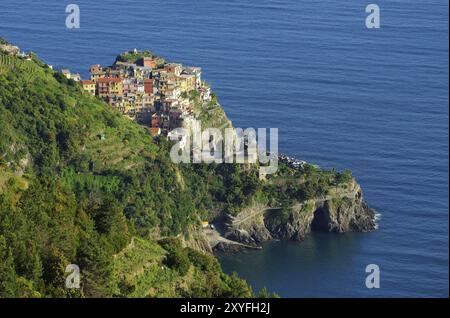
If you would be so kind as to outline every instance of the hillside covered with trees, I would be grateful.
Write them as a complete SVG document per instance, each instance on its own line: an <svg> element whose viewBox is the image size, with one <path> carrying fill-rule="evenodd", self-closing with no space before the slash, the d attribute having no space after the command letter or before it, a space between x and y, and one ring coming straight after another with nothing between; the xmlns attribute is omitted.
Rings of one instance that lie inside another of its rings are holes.
<svg viewBox="0 0 450 318"><path fill-rule="evenodd" d="M237 166L221 171L219 167L180 167L171 163L168 154L169 144L164 138L154 139L146 129L121 116L99 100L82 92L78 84L53 71L34 56L31 62L26 60L0 52L0 258L0 297L127 296L208 296L212 297L251 296L252 292L248 285L236 276L225 275L214 257L183 247L177 240L161 241L163 237L182 235L189 225L197 226L207 216L210 209L222 207L237 200L225 188L236 186L231 179L240 172ZM69 264L76 264L81 268L82 286L80 290L64 289L65 267ZM214 180L207 181L205 175L215 174Z"/></svg>
<svg viewBox="0 0 450 318"><path fill-rule="evenodd" d="M338 183L347 182L353 178L349 173L324 172L311 166L302 173L293 171L282 165L279 174L265 182L259 181L257 169L230 164L218 165L176 165L171 162L169 154L171 144L163 137L153 137L147 129L122 116L97 98L83 92L79 84L54 71L34 56L29 61L0 51L0 259L0 297L252 297L253 292L246 282L236 276L224 274L214 256L183 246L182 239L190 229L199 229L202 220L211 220L221 213L237 214L242 208L256 201L271 205L291 205L293 200L301 201L322 195ZM65 289L65 269L68 264L77 264L81 270L81 289ZM280 219L289 218L288 210Z"/></svg>

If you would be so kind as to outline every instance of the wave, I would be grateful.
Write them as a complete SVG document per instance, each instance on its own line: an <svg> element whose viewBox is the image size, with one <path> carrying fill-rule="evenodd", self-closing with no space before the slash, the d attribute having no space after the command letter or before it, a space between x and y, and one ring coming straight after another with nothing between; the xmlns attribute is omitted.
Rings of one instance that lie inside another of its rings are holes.
<svg viewBox="0 0 450 318"><path fill-rule="evenodd" d="M381 220L382 216L382 214L376 211L374 211L375 213L374 222L375 220L375 229L378 230L379 228L379 221Z"/></svg>

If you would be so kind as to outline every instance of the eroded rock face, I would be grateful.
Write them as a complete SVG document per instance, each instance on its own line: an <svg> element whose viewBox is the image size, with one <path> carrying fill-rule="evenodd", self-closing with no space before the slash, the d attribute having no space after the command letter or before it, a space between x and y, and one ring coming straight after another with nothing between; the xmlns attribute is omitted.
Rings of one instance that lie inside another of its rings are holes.
<svg viewBox="0 0 450 318"><path fill-rule="evenodd" d="M242 211L238 216L230 218L225 229L225 235L228 239L248 244L256 244L273 239L283 239L302 240L313 231L334 232L341 233L353 231L362 232L367 232L375 229L375 213L371 210L363 199L362 192L358 184L355 182L345 189L339 189L333 195L304 202L294 205L287 221L276 225L267 221L271 213L276 213L277 208L270 208L266 206L256 204Z"/></svg>
<svg viewBox="0 0 450 318"><path fill-rule="evenodd" d="M341 233L353 231L362 232L370 231L375 229L375 215L374 213L363 200L352 200L347 198L326 201L317 207L317 208L314 212L314 216L311 225L311 231L317 231L334 232Z"/></svg>
<svg viewBox="0 0 450 318"><path fill-rule="evenodd" d="M311 231L311 224L314 218L314 213L315 203L311 202L308 204L299 204L295 205L292 209L292 213L288 222L279 226L275 228L271 228L268 226L274 235L277 239L290 239L299 241L304 239Z"/></svg>
<svg viewBox="0 0 450 318"><path fill-rule="evenodd" d="M251 245L257 244L261 242L270 240L273 238L270 232L266 227L264 221L265 216L263 211L267 209L266 205L256 204L244 210L236 217L228 216L227 224L225 228L225 236L227 239Z"/></svg>
<svg viewBox="0 0 450 318"><path fill-rule="evenodd" d="M214 247L214 252L218 252L229 253L239 252L247 248L243 246L236 244L229 244L221 242Z"/></svg>
<svg viewBox="0 0 450 318"><path fill-rule="evenodd" d="M184 247L189 247L195 250L200 251L206 253L212 253L213 251L204 232L196 230L192 225L188 229L187 234L183 237L182 238L182 243Z"/></svg>

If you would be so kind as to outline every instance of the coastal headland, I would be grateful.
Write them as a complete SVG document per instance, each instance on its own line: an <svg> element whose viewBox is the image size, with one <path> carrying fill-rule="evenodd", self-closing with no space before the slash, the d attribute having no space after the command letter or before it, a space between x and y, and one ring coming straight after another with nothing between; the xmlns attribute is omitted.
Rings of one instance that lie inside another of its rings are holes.
<svg viewBox="0 0 450 318"><path fill-rule="evenodd" d="M375 230L375 215L364 200L360 186L349 171L326 170L309 163L280 155L278 172L261 178L258 172L259 164L175 164L170 159L169 153L173 142L167 138L171 129L188 126L192 119L201 120L205 126L223 129L232 126L211 87L201 79L201 69L168 62L152 53L133 50L119 55L109 68L94 64L90 67L91 78L85 80L66 69L55 70L32 53L25 53L1 39L0 44L0 220L0 254L6 261L0 272L8 288L0 291L2 295L44 297L250 297L255 294L244 281L234 275L225 275L212 252L216 250L238 250L242 248L258 248L262 242L274 239L300 240L313 231L338 232L358 231L363 232ZM66 290L63 284L64 268L70 264L77 264L84 278L80 290Z"/></svg>

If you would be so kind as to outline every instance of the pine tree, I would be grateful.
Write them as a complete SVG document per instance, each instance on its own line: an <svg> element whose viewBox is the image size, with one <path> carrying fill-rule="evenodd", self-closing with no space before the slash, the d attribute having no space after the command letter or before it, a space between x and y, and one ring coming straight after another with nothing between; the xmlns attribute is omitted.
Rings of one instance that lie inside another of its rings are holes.
<svg viewBox="0 0 450 318"><path fill-rule="evenodd" d="M17 297L17 287L16 282L17 276L15 272L13 260L11 251L4 237L0 235L0 288L0 298L5 297Z"/></svg>

